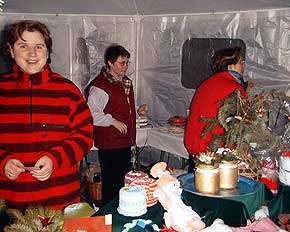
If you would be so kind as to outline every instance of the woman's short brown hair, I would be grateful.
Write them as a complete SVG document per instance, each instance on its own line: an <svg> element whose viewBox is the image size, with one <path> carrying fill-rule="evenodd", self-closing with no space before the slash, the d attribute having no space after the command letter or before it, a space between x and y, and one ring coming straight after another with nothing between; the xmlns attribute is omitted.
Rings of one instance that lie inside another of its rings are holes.
<svg viewBox="0 0 290 232"><path fill-rule="evenodd" d="M109 61L114 64L119 56L127 57L128 59L130 58L130 54L128 50L126 50L123 46L116 44L110 46L105 50L104 59L105 63L109 68Z"/></svg>
<svg viewBox="0 0 290 232"><path fill-rule="evenodd" d="M8 31L7 29L4 47L4 54L10 58L12 59L10 52L10 46L12 49L15 43L19 38L23 39L22 36L23 32L26 31L33 32L37 31L43 35L47 49L49 54L47 62L50 63L50 55L52 51L52 40L50 36L50 32L47 26L44 24L37 21L29 20L22 20L14 23L8 26Z"/></svg>
<svg viewBox="0 0 290 232"><path fill-rule="evenodd" d="M217 73L225 71L228 71L228 65L235 64L237 64L239 61L241 57L241 49L240 47L236 47L234 48L229 48L223 49L216 51L212 59L211 69L214 74Z"/></svg>

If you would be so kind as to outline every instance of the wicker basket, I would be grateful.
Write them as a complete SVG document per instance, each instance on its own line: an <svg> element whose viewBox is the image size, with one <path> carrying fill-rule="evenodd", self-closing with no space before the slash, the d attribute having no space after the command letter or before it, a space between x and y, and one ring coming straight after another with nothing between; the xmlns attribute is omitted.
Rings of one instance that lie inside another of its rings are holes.
<svg viewBox="0 0 290 232"><path fill-rule="evenodd" d="M256 158L252 157L250 153L245 153L243 154L239 154L239 157L241 161L238 166L239 170L239 175L243 176L256 180L258 180L260 175L259 170L260 169L258 161Z"/></svg>
<svg viewBox="0 0 290 232"><path fill-rule="evenodd" d="M100 177L101 174L99 173L101 172L99 164L92 164L88 166L88 167L85 174L85 187L87 191L90 198L95 201L99 201L102 200L102 183ZM98 182L94 182L96 181L94 177L97 175L99 177L97 181Z"/></svg>
<svg viewBox="0 0 290 232"><path fill-rule="evenodd" d="M91 182L88 180L86 180L86 184L87 190L89 194L89 197L93 200L98 201L102 200L102 182L98 182L94 183L95 182Z"/></svg>

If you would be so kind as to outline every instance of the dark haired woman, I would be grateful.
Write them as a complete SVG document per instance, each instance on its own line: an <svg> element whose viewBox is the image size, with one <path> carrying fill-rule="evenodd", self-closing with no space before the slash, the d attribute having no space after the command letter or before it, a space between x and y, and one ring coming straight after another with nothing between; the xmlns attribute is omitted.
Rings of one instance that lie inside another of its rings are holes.
<svg viewBox="0 0 290 232"><path fill-rule="evenodd" d="M225 130L219 126L215 127L213 131L208 132L203 139L201 135L207 122L201 122L200 118L204 116L209 117L217 117L218 110L220 106L217 102L228 97L232 93L236 90L240 90L242 95L246 95L246 91L247 84L242 77L246 66L239 47L235 48L228 48L217 51L213 56L211 68L213 72L213 75L202 83L197 89L192 100L191 104L189 117L185 133L185 145L190 155L193 156L200 152L204 152L212 138L213 134L222 134Z"/></svg>
<svg viewBox="0 0 290 232"><path fill-rule="evenodd" d="M124 185L125 174L131 170L131 147L136 145L136 121L135 102L132 82L126 75L129 64L130 53L121 45L112 45L107 48L104 55L104 59L105 65L98 76L90 83L86 89L86 95L88 104L93 115L94 123L94 144L98 149L101 170L102 184L102 204L104 205L118 195L119 191ZM143 116L148 110L148 106L145 104L139 107L138 114Z"/></svg>
<svg viewBox="0 0 290 232"><path fill-rule="evenodd" d="M80 186L78 174L78 163L90 149L93 144L92 137L93 127L91 113L79 89L69 80L52 71L49 66L52 42L48 28L40 22L29 20L24 20L12 24L6 34L5 53L12 59L14 72L2 75L0 81L0 198L6 199L7 208L24 208L34 206L43 206L61 210L66 206L80 201Z"/></svg>

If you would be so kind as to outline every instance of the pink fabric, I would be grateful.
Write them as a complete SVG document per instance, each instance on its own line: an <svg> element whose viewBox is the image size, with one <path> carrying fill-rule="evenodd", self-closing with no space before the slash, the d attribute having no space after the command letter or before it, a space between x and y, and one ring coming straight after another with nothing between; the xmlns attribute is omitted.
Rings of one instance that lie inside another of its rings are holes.
<svg viewBox="0 0 290 232"><path fill-rule="evenodd" d="M233 232L250 232L254 231L261 232L276 232L280 229L279 228L272 220L267 217L266 217L252 223L250 222L247 223L249 224L245 227L231 227Z"/></svg>

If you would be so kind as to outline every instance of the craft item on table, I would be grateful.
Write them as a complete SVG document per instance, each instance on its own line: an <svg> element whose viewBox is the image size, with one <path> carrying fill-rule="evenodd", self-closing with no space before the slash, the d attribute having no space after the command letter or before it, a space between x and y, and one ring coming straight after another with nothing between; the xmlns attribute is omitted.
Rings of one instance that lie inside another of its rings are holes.
<svg viewBox="0 0 290 232"><path fill-rule="evenodd" d="M146 193L144 187L142 186L137 186L129 185L120 189L119 194L119 206L117 209L119 213L126 216L130 216L134 217L136 216L140 216L146 213L147 211L146 197Z"/></svg>
<svg viewBox="0 0 290 232"><path fill-rule="evenodd" d="M137 179L146 178L144 177L149 178L149 177L145 172L141 171L131 171L129 172L125 175L124 181L125 185L127 185L131 184L131 182L135 181Z"/></svg>
<svg viewBox="0 0 290 232"><path fill-rule="evenodd" d="M186 174L179 176L178 179L180 182L181 188L185 191L195 194L195 195L213 197L234 197L241 196L246 198L246 196L252 195L256 194L259 189L259 182L253 180L249 178L243 176L239 176L239 180L237 186L237 188L233 189L227 189L223 190L221 189L215 194L209 194L201 193L197 191L195 185L193 184L194 182L195 177L194 173L186 173Z"/></svg>
<svg viewBox="0 0 290 232"><path fill-rule="evenodd" d="M159 128L159 130L160 132L172 134L177 135L183 135L185 130L183 127L180 127L172 126L170 127L163 127Z"/></svg>
<svg viewBox="0 0 290 232"><path fill-rule="evenodd" d="M259 181L264 183L272 192L273 194L277 194L278 183L277 176L277 170L276 161L268 157L268 159L266 159L262 160L261 176L259 179Z"/></svg>
<svg viewBox="0 0 290 232"><path fill-rule="evenodd" d="M201 193L212 194L216 194L219 190L219 170L218 166L199 164L201 165L198 165L195 171L195 175L194 182L196 190Z"/></svg>
<svg viewBox="0 0 290 232"><path fill-rule="evenodd" d="M166 211L164 214L165 225L169 228L171 228L179 232L185 231L189 231L200 230L206 227L198 214L189 206L185 205L181 198L182 189L180 188L180 184L178 180L172 176L168 170L166 170L167 164L164 162L159 162L152 167L150 172L153 177L158 178L157 182L157 186L154 192L154 196L156 196L163 207Z"/></svg>
<svg viewBox="0 0 290 232"><path fill-rule="evenodd" d="M122 227L122 231L120 232L127 232L132 231L130 230L136 227L139 228L144 229L144 230L148 228L150 231L155 232L159 231L159 229L158 225L154 223L150 220L140 219L136 219L132 220L132 222L127 223Z"/></svg>
<svg viewBox="0 0 290 232"><path fill-rule="evenodd" d="M265 217L253 222L252 222L249 220L248 219L247 226L243 227L231 227L232 231L235 232L243 232L254 231L259 232L257 231L270 232L276 232L280 231L278 226L268 217Z"/></svg>
<svg viewBox="0 0 290 232"><path fill-rule="evenodd" d="M239 176L238 171L238 167L237 162L233 161L228 161L230 162L224 161L222 161L219 165L219 188L222 189L232 189L236 188Z"/></svg>
<svg viewBox="0 0 290 232"><path fill-rule="evenodd" d="M235 150L223 147L221 147L214 154L219 165L219 188L223 190L231 189L235 189L236 188L239 177L238 168L238 164L239 160L237 156L237 152Z"/></svg>
<svg viewBox="0 0 290 232"><path fill-rule="evenodd" d="M281 182L286 185L290 186L290 151L284 151L280 157L279 158L279 169L278 174L280 182Z"/></svg>
<svg viewBox="0 0 290 232"><path fill-rule="evenodd" d="M232 232L231 226L230 228L228 225L224 224L224 221L222 219L218 218L216 219L215 219L211 226L207 227L199 232Z"/></svg>
<svg viewBox="0 0 290 232"><path fill-rule="evenodd" d="M136 127L138 128L143 127L148 125L148 118L145 116L138 116L136 120Z"/></svg>
<svg viewBox="0 0 290 232"><path fill-rule="evenodd" d="M180 127L185 126L187 122L187 119L183 117L178 116L174 116L170 118L169 119L168 121L171 126Z"/></svg>
<svg viewBox="0 0 290 232"><path fill-rule="evenodd" d="M157 181L154 179L147 177L141 177L143 178L138 178L131 182L131 185L139 185L144 187L146 194L146 199L147 207L150 207L154 205L158 202L158 200L153 194L153 193L157 186Z"/></svg>

